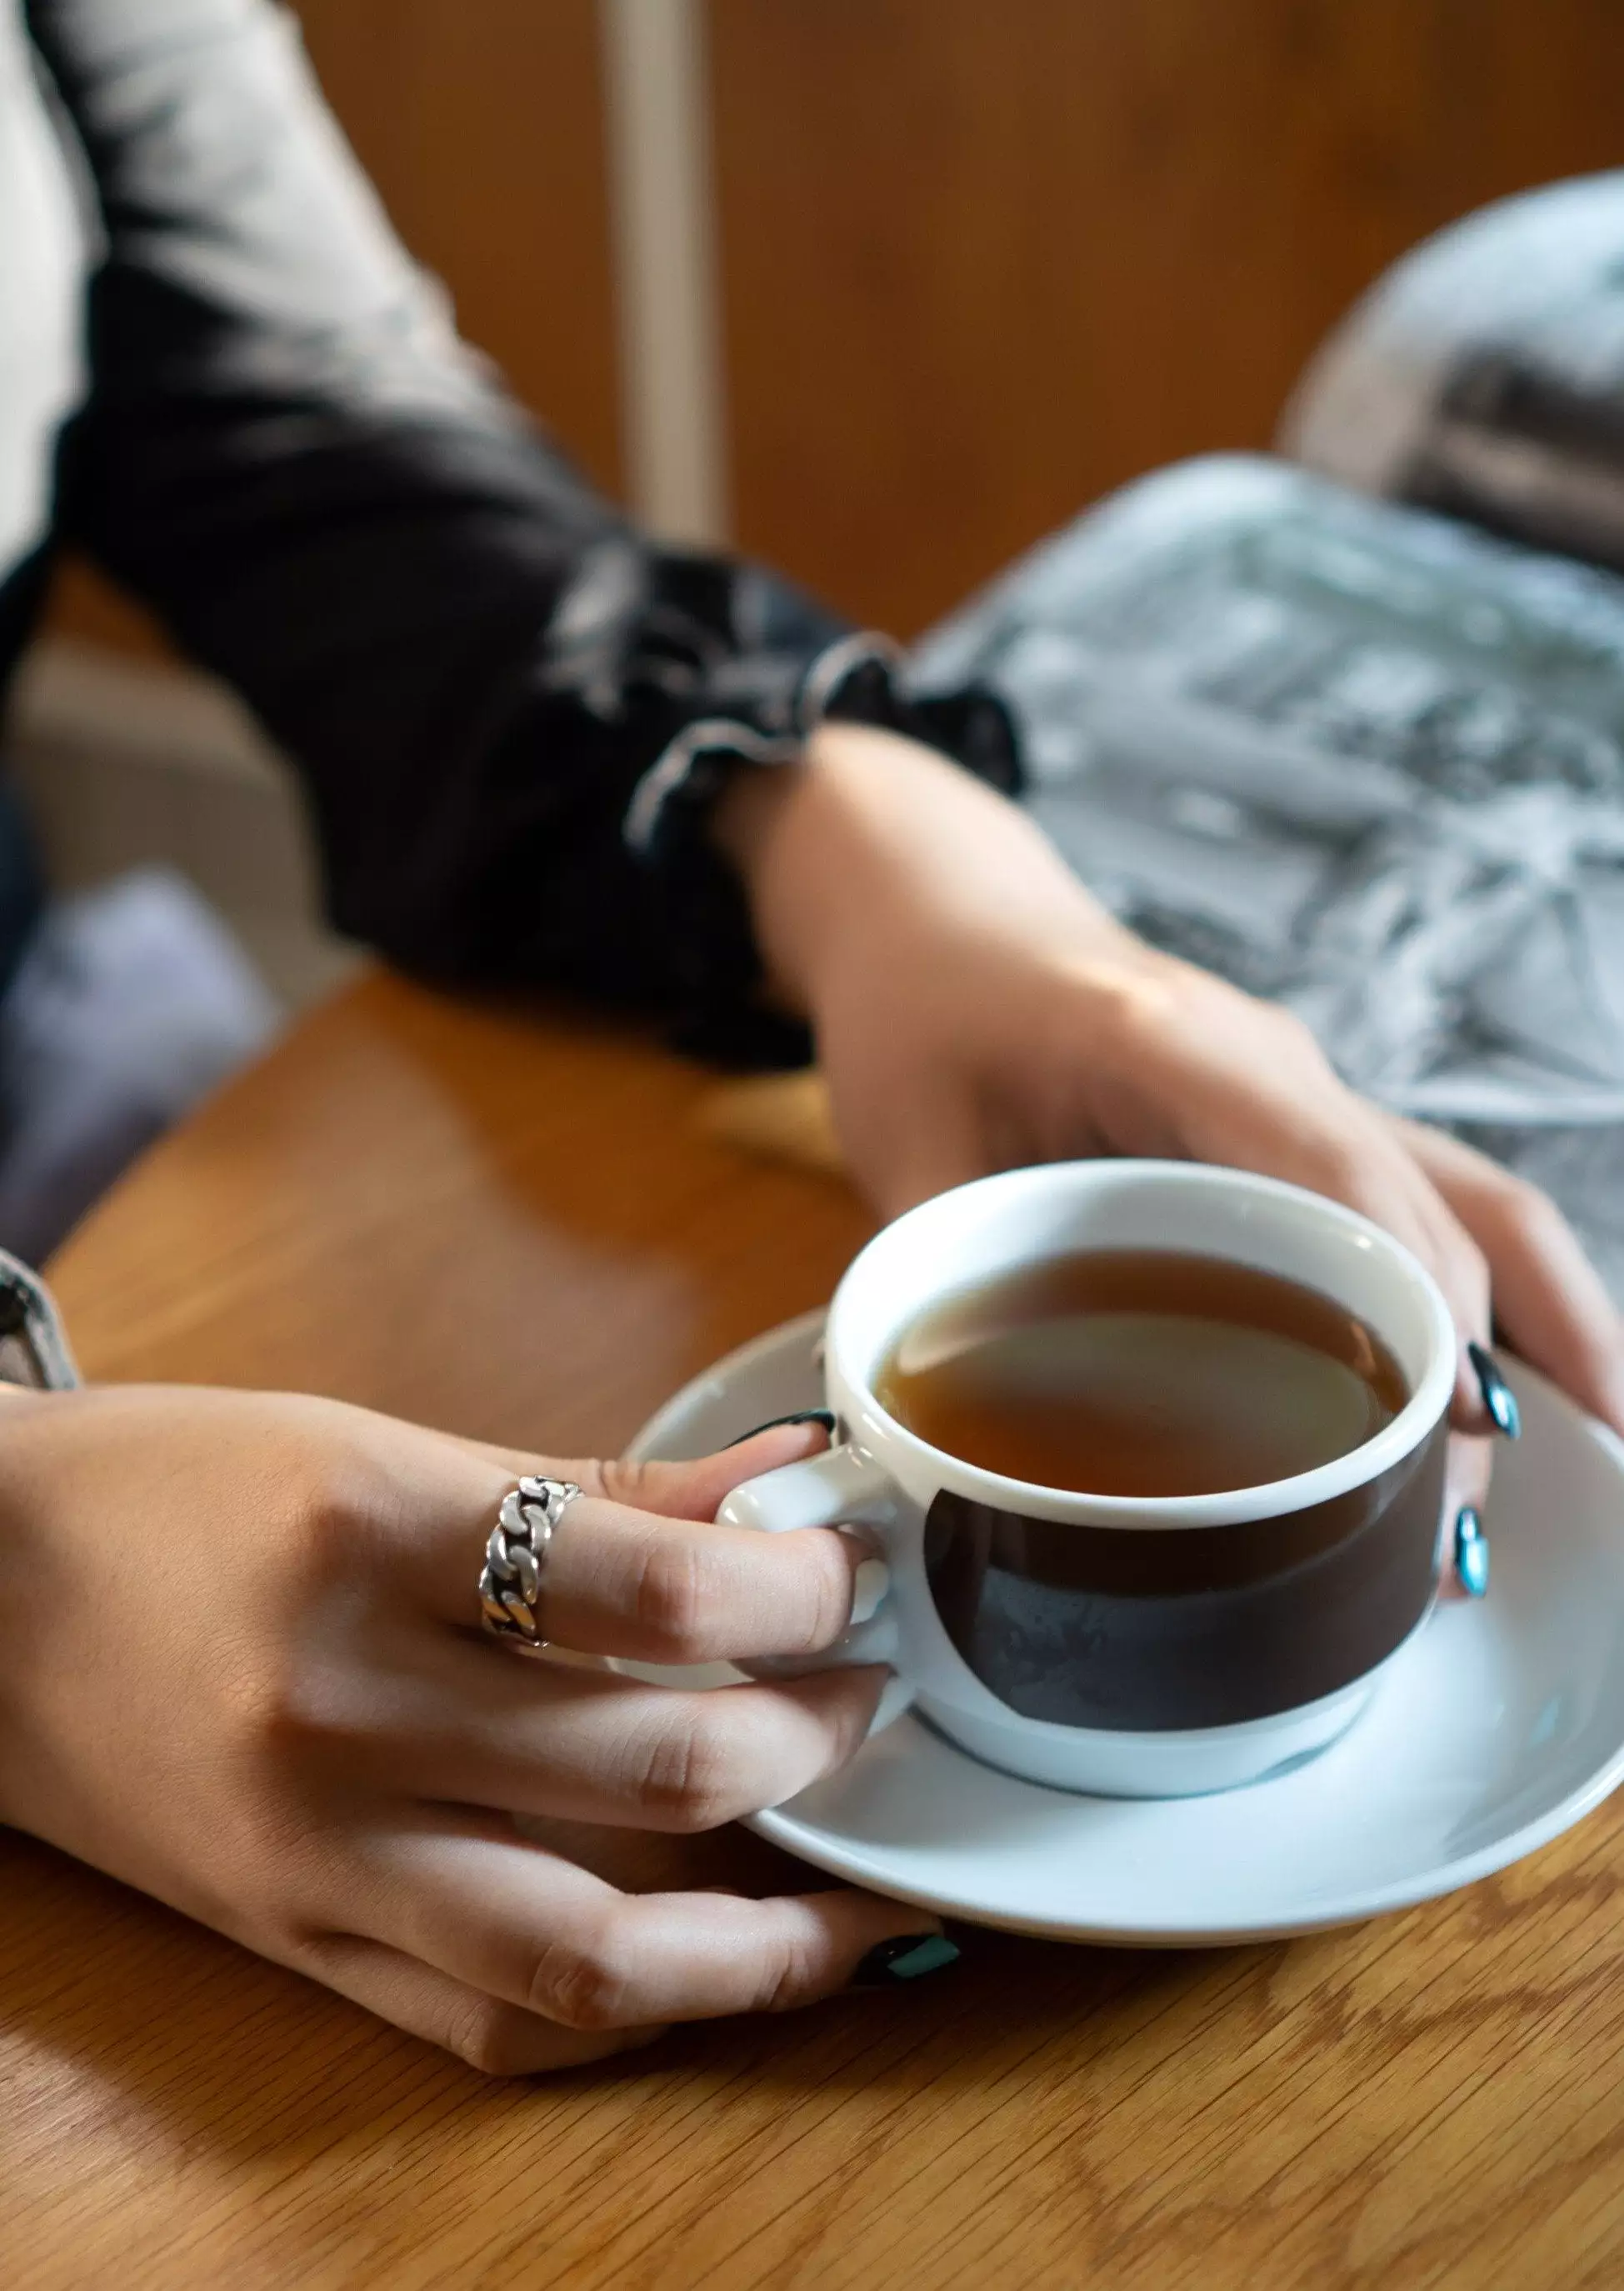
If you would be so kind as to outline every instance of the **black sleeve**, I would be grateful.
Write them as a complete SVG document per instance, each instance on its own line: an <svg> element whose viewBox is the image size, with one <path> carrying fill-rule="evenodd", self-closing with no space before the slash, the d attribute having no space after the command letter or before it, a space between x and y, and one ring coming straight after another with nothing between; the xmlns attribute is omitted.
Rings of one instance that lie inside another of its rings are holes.
<svg viewBox="0 0 1624 2291"><path fill-rule="evenodd" d="M332 920L410 969L454 984L545 982L617 1001L727 1024L747 1006L755 968L741 899L695 825L723 757L784 760L822 712L853 713L921 733L1008 786L1017 772L1007 717L981 695L946 695L922 711L902 696L883 654L785 583L748 564L653 546L589 489L455 335L443 297L398 247L314 86L290 15L269 0L29 0L29 27L88 156L106 243L90 299L92 393L63 440L58 527L155 607L190 654L235 685L300 768L315 815Z"/></svg>

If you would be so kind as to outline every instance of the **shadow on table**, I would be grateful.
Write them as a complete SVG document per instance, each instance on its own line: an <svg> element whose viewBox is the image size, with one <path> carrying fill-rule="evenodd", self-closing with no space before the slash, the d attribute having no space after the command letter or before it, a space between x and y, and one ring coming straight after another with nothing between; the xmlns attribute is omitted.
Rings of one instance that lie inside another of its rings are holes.
<svg viewBox="0 0 1624 2291"><path fill-rule="evenodd" d="M788 2093L888 2092L904 2106L1017 2075L1043 2075L1046 2054L1075 2075L1080 2030L1104 2053L1133 2028L1213 1991L1215 1967L1254 1980L1260 1952L1152 1953L1083 1949L961 1927L962 1963L912 1990L836 1998L800 2014L686 2025L646 2051L532 2083L496 2084L310 1983L31 1840L0 1831L0 2084L9 2084L36 2150L58 2137L66 2186L84 2169L86 2116L159 2155L250 2161L312 2159L374 2133L406 2110L418 2143L429 2129L509 2119L516 2109L596 2107L618 2093L633 2106L676 2084L726 2092L749 2084ZM635 1858L679 1862L665 1877L752 1891L804 1890L819 1877L742 1831L696 1840L634 1840Z"/></svg>

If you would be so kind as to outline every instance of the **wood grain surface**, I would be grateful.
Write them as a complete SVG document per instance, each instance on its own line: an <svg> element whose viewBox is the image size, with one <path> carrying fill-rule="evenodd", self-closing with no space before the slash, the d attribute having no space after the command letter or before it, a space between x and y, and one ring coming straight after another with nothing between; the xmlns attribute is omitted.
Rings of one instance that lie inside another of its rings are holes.
<svg viewBox="0 0 1624 2291"><path fill-rule="evenodd" d="M1624 2278L1624 1972L1620 1949L1624 1831L1616 1802L1530 1862L1451 1900L1355 1930L1281 1945L1186 1955L1096 1951L967 1931L963 1965L916 1993L835 2001L790 2021L699 2025L611 2065L530 2086L492 2084L334 1998L18 1836L0 1833L0 2278L8 2291L354 2291L570 2286L570 2291L870 2291L870 2287L1362 2291L1615 2286ZM836 1181L750 1161L706 1127L707 1080L631 1038L462 1009L375 978L327 1009L149 1160L69 1245L54 1271L91 1372L312 1387L502 1439L563 1447L615 1446L675 1383L727 1346L825 1295L866 1223ZM766 1887L793 1866L741 1832L635 1847L646 1873Z"/></svg>

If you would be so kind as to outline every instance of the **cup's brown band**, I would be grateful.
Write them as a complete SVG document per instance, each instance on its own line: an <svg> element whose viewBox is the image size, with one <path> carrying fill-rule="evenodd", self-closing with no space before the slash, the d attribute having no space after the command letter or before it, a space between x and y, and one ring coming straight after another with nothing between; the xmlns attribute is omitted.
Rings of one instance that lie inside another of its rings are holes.
<svg viewBox="0 0 1624 2291"><path fill-rule="evenodd" d="M971 1671L1008 1707L1025 1717L1090 1728L1148 1732L1242 1723L1302 1707L1352 1684L1394 1652L1424 1614L1435 1586L1448 1433L1443 1423L1397 1465L1358 1490L1294 1513L1218 1528L1125 1530L1040 1521L939 1492L926 1519L925 1564L933 1599L947 1634Z"/></svg>

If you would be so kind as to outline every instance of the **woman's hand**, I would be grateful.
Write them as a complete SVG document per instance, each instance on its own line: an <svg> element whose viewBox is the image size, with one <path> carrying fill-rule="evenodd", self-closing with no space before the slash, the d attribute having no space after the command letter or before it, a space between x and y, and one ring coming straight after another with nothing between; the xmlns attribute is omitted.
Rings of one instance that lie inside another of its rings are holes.
<svg viewBox="0 0 1624 2291"><path fill-rule="evenodd" d="M646 1685L596 1668L522 1660L475 1628L483 1547L502 1495L523 1472L575 1478L587 1492L567 1507L547 1554L542 1610L548 1636L584 1653L679 1663L824 1648L847 1628L860 1547L826 1530L771 1537L707 1523L732 1485L816 1449L816 1428L784 1427L700 1463L645 1467L547 1461L465 1443L329 1401L197 1389L117 1387L0 1400L0 1819L36 1834L492 2071L519 2073L589 2059L642 2042L671 2020L799 2006L841 1988L876 1943L937 1928L919 1910L846 1889L758 1901L720 1893L628 1894L518 1833L512 1814L674 1832L702 1830L781 1801L841 1764L864 1740L884 1673L854 1668L698 1694Z"/></svg>
<svg viewBox="0 0 1624 2291"><path fill-rule="evenodd" d="M729 792L719 832L745 873L763 948L780 992L812 1017L842 1143L856 1178L888 1217L943 1188L1004 1166L1101 1153L1188 1158L1248 1169L1298 1183L1363 1210L1407 1243L1432 1269L1451 1301L1463 1338L1488 1343L1491 1312L1511 1344L1590 1410L1624 1431L1624 1347L1618 1314L1570 1230L1546 1196L1444 1135L1388 1117L1344 1086L1300 1022L1188 965L1157 953L1109 918L1019 809L917 744L859 727L825 726L798 775L743 775ZM1463 1429L1487 1432L1482 1396L1463 1359L1455 1411ZM1483 1451L1457 1455L1457 1498L1471 1500L1486 1475Z"/></svg>

